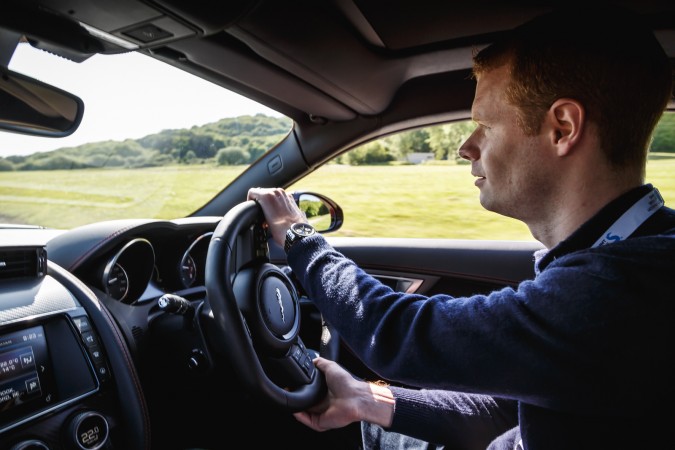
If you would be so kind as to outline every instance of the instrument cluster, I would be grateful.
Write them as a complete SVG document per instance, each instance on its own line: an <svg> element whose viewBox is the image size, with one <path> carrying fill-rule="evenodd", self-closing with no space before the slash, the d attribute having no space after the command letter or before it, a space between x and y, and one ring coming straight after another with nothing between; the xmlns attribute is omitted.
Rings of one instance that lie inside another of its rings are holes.
<svg viewBox="0 0 675 450"><path fill-rule="evenodd" d="M100 271L100 284L103 290L109 297L126 304L142 303L146 299L156 298L157 294L179 291L204 285L206 260L210 239L213 233L213 231L177 236L162 235L132 238L125 243L108 258Z"/></svg>

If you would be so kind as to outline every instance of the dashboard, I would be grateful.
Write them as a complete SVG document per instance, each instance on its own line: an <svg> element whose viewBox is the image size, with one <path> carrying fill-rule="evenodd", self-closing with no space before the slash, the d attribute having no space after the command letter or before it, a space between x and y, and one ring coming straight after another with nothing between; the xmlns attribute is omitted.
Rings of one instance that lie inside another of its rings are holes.
<svg viewBox="0 0 675 450"><path fill-rule="evenodd" d="M127 394L131 405L138 406L140 399L137 392L127 391L130 373L119 368L120 348L109 344L109 335L103 336L98 332L105 319L96 312L96 301L77 285L78 280L48 260L44 245L0 247L0 448L15 450L58 449L93 449L106 448L114 442L118 445L128 445L127 436L137 436L121 424L124 409L118 400L120 392ZM117 378L113 379L113 365Z"/></svg>
<svg viewBox="0 0 675 450"><path fill-rule="evenodd" d="M156 360L151 349L158 341L151 336L159 329L171 335L178 329L181 342L187 342L185 349L171 348L171 359L163 359L160 367L165 368L172 358L179 367L195 368L208 362L206 346L195 331L187 340L180 330L191 333L184 325L185 318L160 307L157 300L164 294L174 295L188 304L186 309L194 313L205 299L204 274L209 240L220 217L171 221L139 220L104 222L62 232L52 232L44 239L40 230L21 230L21 239L12 238L0 244L0 448L15 450L80 450L148 448L150 422L139 371Z"/></svg>
<svg viewBox="0 0 675 450"><path fill-rule="evenodd" d="M206 258L210 238L219 218L198 219L167 221L148 220L103 222L86 226L51 239L47 247L49 259L62 265L92 287L101 291L110 299L128 305L139 305L154 300L163 293L203 287Z"/></svg>
<svg viewBox="0 0 675 450"><path fill-rule="evenodd" d="M237 405L237 416L232 423L244 424L267 415L282 429L299 425L287 413L280 416L291 424L279 423L279 413L274 407L263 411L242 384L241 368L229 357L243 344L230 341L216 323L211 303L207 301L207 258L214 234L221 229L223 217L191 217L172 220L138 219L99 222L64 231L39 229L2 230L0 237L0 450L111 450L182 449L219 442L223 428L221 416L208 413L215 405ZM250 262L269 259L269 280L283 280L285 255L281 247L269 245L258 227L243 226L226 248L235 255L230 263L246 279ZM309 348L320 348L321 319L312 303L300 297L296 316L302 316L302 340ZM287 366L270 368L280 379ZM271 306L278 305L278 296L272 296ZM298 358L309 355L303 346ZM230 271L224 265L218 273Z"/></svg>

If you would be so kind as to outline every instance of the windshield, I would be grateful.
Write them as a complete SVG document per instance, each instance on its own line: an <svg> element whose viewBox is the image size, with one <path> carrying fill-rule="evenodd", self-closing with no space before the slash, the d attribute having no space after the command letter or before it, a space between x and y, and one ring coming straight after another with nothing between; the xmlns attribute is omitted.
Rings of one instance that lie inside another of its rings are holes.
<svg viewBox="0 0 675 450"><path fill-rule="evenodd" d="M132 52L118 55L96 55L79 64L34 48L25 43L19 45L9 65L10 70L28 75L79 96L86 106L80 128L70 136L62 138L36 137L0 131L0 224L24 224L63 229L97 221L133 217L172 219L187 216L211 199L246 168L286 135L291 127L291 120L272 110L214 84L141 54Z"/></svg>

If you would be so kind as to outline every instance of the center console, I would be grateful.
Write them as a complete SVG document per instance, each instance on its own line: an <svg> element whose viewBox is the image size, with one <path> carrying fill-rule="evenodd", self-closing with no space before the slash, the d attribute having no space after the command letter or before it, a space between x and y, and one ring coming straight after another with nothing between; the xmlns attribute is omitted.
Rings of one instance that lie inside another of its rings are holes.
<svg viewBox="0 0 675 450"><path fill-rule="evenodd" d="M102 343L85 309L64 285L46 273L38 275L0 279L0 448L12 450L93 450L113 448L111 436L119 411L114 392L107 387L113 382ZM0 259L6 265L12 259L0 254Z"/></svg>

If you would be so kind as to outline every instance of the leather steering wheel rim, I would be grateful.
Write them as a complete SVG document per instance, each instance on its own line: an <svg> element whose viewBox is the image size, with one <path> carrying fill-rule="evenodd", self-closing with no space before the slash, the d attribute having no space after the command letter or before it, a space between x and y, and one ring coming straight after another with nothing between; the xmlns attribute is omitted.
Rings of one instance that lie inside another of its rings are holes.
<svg viewBox="0 0 675 450"><path fill-rule="evenodd" d="M223 217L212 235L207 256L205 274L208 303L213 313L215 332L211 333L217 348L227 353L242 381L251 392L258 394L290 412L305 410L323 399L326 393L325 376L315 367L299 336L299 314L298 297L293 284L284 273L269 262L269 254L262 227L264 217L259 205L253 201L246 201L234 207ZM285 374L287 370L294 381L291 386L279 384L278 378L273 380L267 372L271 361L275 363L281 361ZM285 315L298 322L287 325ZM258 339L256 330L261 328L263 339ZM265 340L272 341L271 347L267 348ZM298 382L295 377L308 380ZM296 375L297 370L303 373Z"/></svg>

